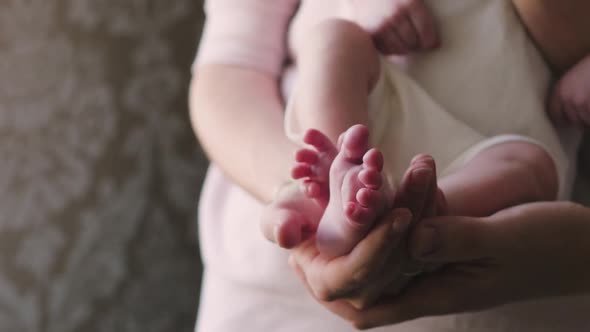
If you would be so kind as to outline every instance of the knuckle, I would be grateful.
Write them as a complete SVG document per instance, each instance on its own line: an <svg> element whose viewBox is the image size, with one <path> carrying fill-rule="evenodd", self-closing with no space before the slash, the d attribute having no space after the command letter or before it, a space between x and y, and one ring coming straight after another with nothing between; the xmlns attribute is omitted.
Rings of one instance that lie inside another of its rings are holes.
<svg viewBox="0 0 590 332"><path fill-rule="evenodd" d="M352 323L353 327L357 330L367 330L372 328L374 326L367 321L363 319L355 319Z"/></svg>
<svg viewBox="0 0 590 332"><path fill-rule="evenodd" d="M312 273L308 275L308 282L315 298L320 301L326 302L330 302L334 300L334 295L333 293L324 281L322 277L316 273Z"/></svg>
<svg viewBox="0 0 590 332"><path fill-rule="evenodd" d="M362 296L360 297L350 301L350 304L356 309L361 311L367 309L370 305L369 300L366 296Z"/></svg>
<svg viewBox="0 0 590 332"><path fill-rule="evenodd" d="M317 299L324 302L331 302L335 300L335 295L332 291L325 287L319 287L316 289L314 289L314 293Z"/></svg>
<svg viewBox="0 0 590 332"><path fill-rule="evenodd" d="M367 282L369 278L370 278L372 274L371 267L367 266L362 266L354 272L352 276L351 281L354 286L359 286Z"/></svg>

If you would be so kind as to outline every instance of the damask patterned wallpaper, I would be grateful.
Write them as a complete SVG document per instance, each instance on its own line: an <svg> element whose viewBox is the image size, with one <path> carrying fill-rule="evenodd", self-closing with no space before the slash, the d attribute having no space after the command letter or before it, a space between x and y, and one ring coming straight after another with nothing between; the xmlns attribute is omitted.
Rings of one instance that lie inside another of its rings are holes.
<svg viewBox="0 0 590 332"><path fill-rule="evenodd" d="M197 303L200 267L195 237L196 205L199 187L206 165L189 126L187 106L187 88L202 15L199 0L1 0L0 5L0 332L139 331L192 331Z"/></svg>

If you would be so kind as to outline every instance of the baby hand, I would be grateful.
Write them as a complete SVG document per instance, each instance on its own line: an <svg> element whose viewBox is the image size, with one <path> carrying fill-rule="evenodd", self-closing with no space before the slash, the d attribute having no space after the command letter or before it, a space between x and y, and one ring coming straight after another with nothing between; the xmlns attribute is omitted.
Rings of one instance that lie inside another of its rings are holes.
<svg viewBox="0 0 590 332"><path fill-rule="evenodd" d="M353 16L356 22L372 34L377 48L385 55L404 55L413 52L432 50L438 47L440 43L439 35L433 15L421 0L351 0Z"/></svg>
<svg viewBox="0 0 590 332"><path fill-rule="evenodd" d="M563 76L556 84L553 90L549 104L549 114L556 123L563 125L571 125L590 128L590 56L588 56L579 63Z"/></svg>

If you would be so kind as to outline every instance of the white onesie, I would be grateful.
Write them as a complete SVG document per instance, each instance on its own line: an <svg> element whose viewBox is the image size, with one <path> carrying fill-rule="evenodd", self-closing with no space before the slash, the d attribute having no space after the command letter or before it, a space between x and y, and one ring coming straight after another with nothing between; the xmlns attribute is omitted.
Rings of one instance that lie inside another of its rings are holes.
<svg viewBox="0 0 590 332"><path fill-rule="evenodd" d="M472 1L438 0L429 3L438 22L443 40L441 49L406 58L383 58L380 79L369 99L369 125L373 144L384 152L386 164L385 173L396 182L400 180L412 157L419 153L431 154L437 162L439 176L443 177L455 171L484 149L504 142L523 141L539 145L547 151L555 163L559 178L559 197L566 199L571 191L571 180L574 173L572 161L545 112L545 98L550 77L547 67L524 30L509 1ZM304 28L297 25L310 25L306 18L316 11L317 2L304 2L292 26L292 34L302 33ZM288 102L285 124L287 135L299 144L302 131ZM294 92L298 91L296 77L288 77L295 83ZM335 13L333 17L346 17L346 13ZM296 70L289 74L296 76Z"/></svg>

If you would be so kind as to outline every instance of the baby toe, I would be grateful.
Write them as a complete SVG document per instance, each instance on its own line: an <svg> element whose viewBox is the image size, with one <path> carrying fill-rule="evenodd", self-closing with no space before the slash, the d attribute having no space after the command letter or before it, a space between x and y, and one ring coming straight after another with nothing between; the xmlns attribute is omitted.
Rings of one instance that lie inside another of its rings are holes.
<svg viewBox="0 0 590 332"><path fill-rule="evenodd" d="M382 174L378 171L374 169L364 169L359 172L358 177L359 180L365 187L376 190L380 188L382 185L383 181Z"/></svg>

